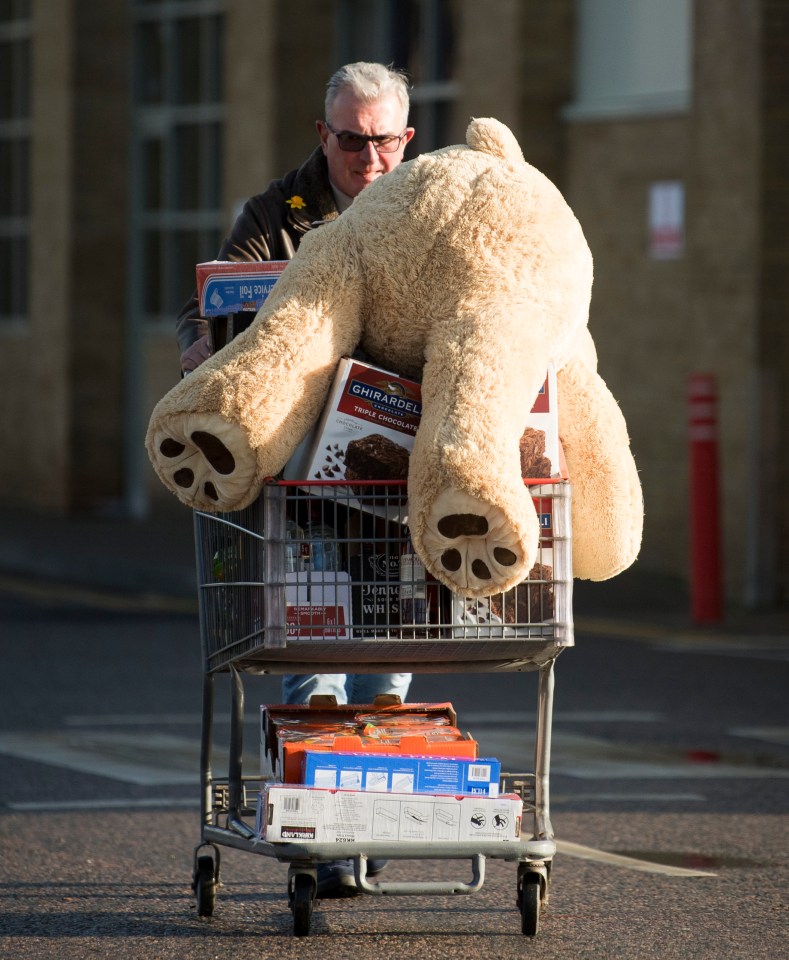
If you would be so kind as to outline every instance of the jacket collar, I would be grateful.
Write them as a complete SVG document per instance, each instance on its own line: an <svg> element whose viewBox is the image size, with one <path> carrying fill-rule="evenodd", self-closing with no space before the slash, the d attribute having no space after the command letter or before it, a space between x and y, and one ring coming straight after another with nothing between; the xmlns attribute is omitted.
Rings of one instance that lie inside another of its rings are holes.
<svg viewBox="0 0 789 960"><path fill-rule="evenodd" d="M326 158L319 145L297 171L293 183L293 196L300 196L307 205L299 209L290 205L287 217L297 230L306 232L317 222L336 219L339 215L333 193L329 182Z"/></svg>

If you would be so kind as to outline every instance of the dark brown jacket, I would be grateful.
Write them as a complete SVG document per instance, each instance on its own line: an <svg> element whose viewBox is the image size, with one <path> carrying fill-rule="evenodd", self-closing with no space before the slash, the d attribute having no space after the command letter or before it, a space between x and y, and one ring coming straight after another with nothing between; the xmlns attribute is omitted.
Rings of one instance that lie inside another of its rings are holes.
<svg viewBox="0 0 789 960"><path fill-rule="evenodd" d="M264 192L248 200L218 254L217 260L249 261L288 260L292 258L304 234L320 222L337 218L338 212L329 182L326 160L321 148L317 147L304 164L280 179L272 181ZM196 289L177 317L176 330L179 348L182 353L200 337L208 333L208 324L199 315L197 293ZM301 197L306 204L301 210L287 202L294 197Z"/></svg>

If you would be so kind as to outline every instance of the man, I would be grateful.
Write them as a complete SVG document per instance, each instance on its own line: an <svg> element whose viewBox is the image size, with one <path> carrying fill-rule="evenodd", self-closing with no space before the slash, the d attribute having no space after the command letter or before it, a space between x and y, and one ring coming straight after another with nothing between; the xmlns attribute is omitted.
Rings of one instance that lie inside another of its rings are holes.
<svg viewBox="0 0 789 960"><path fill-rule="evenodd" d="M269 185L265 192L249 199L218 254L220 260L252 261L292 259L303 235L323 221L335 219L369 183L395 168L402 160L406 145L413 137L414 129L407 126L409 104L408 89L403 75L379 64L361 62L343 66L328 80L325 104L325 120L315 121L320 144L301 167ZM196 291L178 316L176 328L183 373L189 373L210 356L207 325L199 316Z"/></svg>
<svg viewBox="0 0 789 960"><path fill-rule="evenodd" d="M342 66L328 81L325 102L325 119L315 121L320 144L302 166L270 184L265 192L248 200L217 256L221 260L250 261L291 259L305 233L340 215L360 192L374 180L394 169L402 161L405 148L415 131L407 125L409 105L407 82L402 74L380 64L361 62ZM287 676L283 678L283 700L287 703L307 703L313 694L333 694L339 703L371 703L377 694L395 693L405 702L411 674L359 675L327 674ZM177 332L183 374L190 373L211 354L206 321L199 316L196 292L178 316ZM322 865L318 875L319 896L344 896L357 892L349 861ZM384 864L370 860L367 874L373 876Z"/></svg>

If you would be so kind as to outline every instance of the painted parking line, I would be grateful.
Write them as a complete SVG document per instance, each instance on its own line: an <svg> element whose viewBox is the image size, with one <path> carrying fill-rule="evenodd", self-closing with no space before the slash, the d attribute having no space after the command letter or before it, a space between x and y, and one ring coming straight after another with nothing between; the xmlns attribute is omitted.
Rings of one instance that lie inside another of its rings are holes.
<svg viewBox="0 0 789 960"><path fill-rule="evenodd" d="M197 785L199 781L200 742L198 737L182 737L164 733L140 731L70 729L53 732L0 732L0 753L20 759L94 775L140 786ZM257 770L260 763L257 745L244 754L243 763L246 769ZM227 749L216 748L213 753L212 764L216 771L227 769Z"/></svg>
<svg viewBox="0 0 789 960"><path fill-rule="evenodd" d="M566 841L556 840L557 851L566 855L626 869L675 877L717 877L716 873L649 861L597 849L580 844Z"/></svg>
<svg viewBox="0 0 789 960"><path fill-rule="evenodd" d="M568 722L587 723L591 722L610 723L656 723L666 720L663 714L651 711L606 709L607 710L553 710L553 722ZM536 712L516 711L473 711L462 713L463 724L483 726L501 724L513 725L517 723L534 724L536 719Z"/></svg>
<svg viewBox="0 0 789 960"><path fill-rule="evenodd" d="M184 713L180 714L112 714L78 715L67 716L63 718L63 725L67 727L117 727L152 726L156 727L198 725L202 724L202 715L198 713ZM229 722L229 714L214 715L214 722Z"/></svg>
<svg viewBox="0 0 789 960"><path fill-rule="evenodd" d="M644 744L634 745L618 743L587 735L568 732L554 727L552 737L551 774L581 779L618 780L663 780L760 779L789 778L789 769L770 764L758 765L723 756L699 763L683 749ZM507 770L530 770L533 763L532 742L522 731L508 730L481 731L478 738L483 754L498 757Z"/></svg>
<svg viewBox="0 0 789 960"><path fill-rule="evenodd" d="M0 753L22 759L143 786L185 784L195 784L199 778L199 741L159 733L127 734L116 731L76 731L66 732L0 733Z"/></svg>
<svg viewBox="0 0 789 960"><path fill-rule="evenodd" d="M88 724L76 724L55 732L0 732L0 754L140 785L192 784L197 782L199 770L199 738L179 736L160 730L135 729L133 724L93 728ZM789 779L789 769L770 762L759 765L721 756L699 763L680 749L657 746L624 744L556 729L552 737L552 776L560 775L583 780L648 780ZM483 754L499 758L505 770L531 770L533 762L532 738L520 730L481 730L477 737ZM244 760L251 770L257 768L256 746L250 745L250 753ZM214 760L218 770L226 760L226 750L216 749ZM173 726L184 721L180 715Z"/></svg>
<svg viewBox="0 0 789 960"><path fill-rule="evenodd" d="M783 746L789 746L789 727L737 727L732 728L727 731L729 735L771 743Z"/></svg>

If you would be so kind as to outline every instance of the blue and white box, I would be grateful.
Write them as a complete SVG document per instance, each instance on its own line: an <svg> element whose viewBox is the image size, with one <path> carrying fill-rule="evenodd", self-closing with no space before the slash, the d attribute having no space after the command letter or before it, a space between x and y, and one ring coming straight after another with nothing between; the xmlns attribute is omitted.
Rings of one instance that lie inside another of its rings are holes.
<svg viewBox="0 0 789 960"><path fill-rule="evenodd" d="M289 261L242 262L228 261L210 261L196 265L197 286L200 315L204 317L224 316L244 311L257 311L265 301L278 278L282 275Z"/></svg>
<svg viewBox="0 0 789 960"><path fill-rule="evenodd" d="M397 754L336 753L305 750L303 784L320 788L381 792L462 795L499 796L500 762L493 758L469 759L438 756L413 756Z"/></svg>

